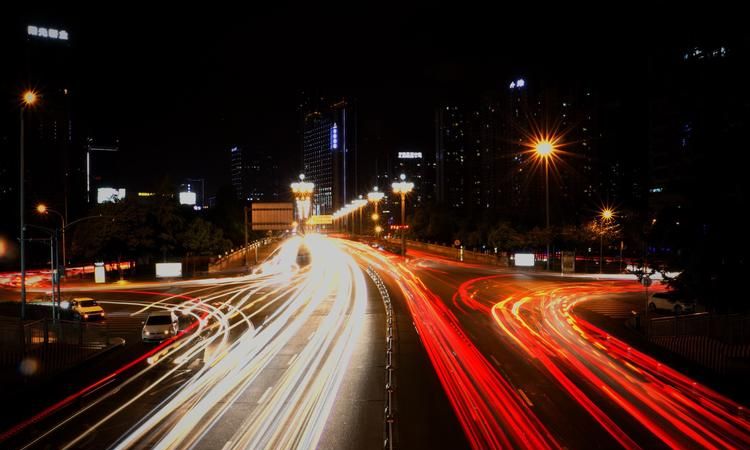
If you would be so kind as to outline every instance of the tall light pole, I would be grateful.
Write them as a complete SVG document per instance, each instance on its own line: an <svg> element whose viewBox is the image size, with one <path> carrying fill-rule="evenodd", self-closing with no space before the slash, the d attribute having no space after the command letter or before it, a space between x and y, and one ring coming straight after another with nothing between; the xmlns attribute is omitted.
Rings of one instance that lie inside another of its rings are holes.
<svg viewBox="0 0 750 450"><path fill-rule="evenodd" d="M61 213L48 207L44 204L41 203L36 206L36 211L40 214L46 215L47 214L52 213L56 215L61 219L62 225L61 229L62 247L62 252L63 267L67 266L66 251L66 242L65 238L66 224L66 217Z"/></svg>
<svg viewBox="0 0 750 450"><path fill-rule="evenodd" d="M600 223L599 223L600 247L600 274L604 273L603 272L603 238L605 231L605 226L608 225L614 220L615 214L612 209L607 207L601 210L599 216Z"/></svg>
<svg viewBox="0 0 750 450"><path fill-rule="evenodd" d="M406 255L406 243L405 234L406 230L405 223L405 198L407 194L411 192L414 186L414 183L405 181L406 179L405 174L400 174L400 180L402 181L392 183L393 192L396 194L400 194L401 206L401 219L402 255L405 259Z"/></svg>
<svg viewBox="0 0 750 450"><path fill-rule="evenodd" d="M20 161L19 166L20 174L19 199L20 221L20 254L21 276L21 319L25 320L26 294L25 248L25 204L25 179L24 175L25 169L25 151L24 146L25 142L24 123L24 114L26 109L31 107L37 102L38 98L37 94L30 90L23 93L20 111L20 140L19 145L20 149Z"/></svg>
<svg viewBox="0 0 750 450"><path fill-rule="evenodd" d="M377 186L375 186L372 192L368 193L368 201L374 205L374 212L371 217L374 223L376 229L378 228L379 217L378 210L378 206L379 202L383 199L385 194L379 191ZM378 233L377 229L375 232L377 238Z"/></svg>
<svg viewBox="0 0 750 450"><path fill-rule="evenodd" d="M550 271L550 262L551 258L550 251L550 223L549 200L549 161L556 149L553 142L548 139L544 139L537 142L534 147L535 154L544 162L545 178L545 199L546 221L547 247L546 251L547 259L546 269Z"/></svg>
<svg viewBox="0 0 750 450"><path fill-rule="evenodd" d="M359 221L359 235L363 234L363 208L367 205L368 201L362 198L360 194L359 199L352 201L358 211Z"/></svg>
<svg viewBox="0 0 750 450"><path fill-rule="evenodd" d="M314 188L314 183L304 181L305 177L304 173L299 175L300 181L292 183L291 187L296 201L299 227L300 226L304 232L304 224L310 215L311 203L311 199Z"/></svg>

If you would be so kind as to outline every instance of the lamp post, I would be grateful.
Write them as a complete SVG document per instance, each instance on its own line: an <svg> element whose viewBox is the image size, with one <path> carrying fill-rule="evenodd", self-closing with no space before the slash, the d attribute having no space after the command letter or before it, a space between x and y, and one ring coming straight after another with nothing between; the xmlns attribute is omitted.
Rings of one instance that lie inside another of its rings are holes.
<svg viewBox="0 0 750 450"><path fill-rule="evenodd" d="M371 217L375 225L376 231L376 238L378 234L377 229L379 227L378 222L379 221L378 206L379 202L383 199L385 194L379 191L377 186L375 186L372 192L368 193L368 201L374 205L374 212Z"/></svg>
<svg viewBox="0 0 750 450"><path fill-rule="evenodd" d="M545 180L545 200L546 222L547 246L546 252L547 258L546 268L550 271L550 224L549 201L549 161L556 150L553 142L548 139L544 139L537 142L534 147L535 154L544 162Z"/></svg>
<svg viewBox="0 0 750 450"><path fill-rule="evenodd" d="M314 183L304 181L305 177L305 174L299 174L299 182L292 183L291 186L296 202L297 208L297 220L301 229L304 231L304 224L310 215L311 203L311 199L314 188Z"/></svg>
<svg viewBox="0 0 750 450"><path fill-rule="evenodd" d="M66 252L66 241L65 237L66 225L66 217L61 213L48 207L44 204L41 203L37 205L36 210L39 214L47 214L52 213L58 216L61 220L62 225L61 230L62 252L63 269L67 265Z"/></svg>
<svg viewBox="0 0 750 450"><path fill-rule="evenodd" d="M26 281L25 258L25 222L24 224L25 202L25 182L24 178L25 166L25 151L24 146L25 142L24 123L24 116L25 110L36 104L38 97L34 91L28 90L23 94L20 112L20 137L19 146L20 156L19 169L20 173L19 192L20 232L20 254L21 276L21 319L25 320L26 298Z"/></svg>
<svg viewBox="0 0 750 450"><path fill-rule="evenodd" d="M603 237L606 230L605 227L607 225L614 219L615 215L614 211L610 208L605 208L601 210L599 216L600 222L599 226L600 244L600 274L604 273L603 272Z"/></svg>
<svg viewBox="0 0 750 450"><path fill-rule="evenodd" d="M352 201L355 207L358 212L359 219L359 234L363 234L363 208L367 205L368 201L362 198L360 194L359 199Z"/></svg>
<svg viewBox="0 0 750 450"><path fill-rule="evenodd" d="M400 174L400 180L402 181L392 183L393 192L400 195L401 207L401 225L402 249L401 253L404 258L406 257L405 220L405 198L407 194L411 192L414 186L414 183L405 181L406 179L405 174Z"/></svg>

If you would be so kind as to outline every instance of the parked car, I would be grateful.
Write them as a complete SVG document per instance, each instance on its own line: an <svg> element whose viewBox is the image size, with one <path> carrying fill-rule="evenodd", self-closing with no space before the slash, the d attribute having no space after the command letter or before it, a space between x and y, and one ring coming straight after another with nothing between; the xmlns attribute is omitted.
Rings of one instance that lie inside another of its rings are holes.
<svg viewBox="0 0 750 450"><path fill-rule="evenodd" d="M177 334L179 330L179 320L176 314L171 311L158 311L149 314L144 324L142 331L142 341L147 342L160 342Z"/></svg>
<svg viewBox="0 0 750 450"><path fill-rule="evenodd" d="M695 302L686 298L676 291L668 291L664 292L656 292L651 294L649 300L649 311L665 310L670 311L676 314L687 313L691 313L695 311Z"/></svg>
<svg viewBox="0 0 750 450"><path fill-rule="evenodd" d="M86 297L74 297L68 301L68 307L74 320L90 320L103 319L105 316L105 312L101 306L92 298Z"/></svg>

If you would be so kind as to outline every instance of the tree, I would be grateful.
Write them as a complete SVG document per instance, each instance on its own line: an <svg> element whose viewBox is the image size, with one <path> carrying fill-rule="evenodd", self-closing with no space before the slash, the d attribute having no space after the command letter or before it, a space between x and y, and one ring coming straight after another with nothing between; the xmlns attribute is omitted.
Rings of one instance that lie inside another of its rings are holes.
<svg viewBox="0 0 750 450"><path fill-rule="evenodd" d="M500 251L512 251L524 247L524 240L522 235L507 222L501 221L488 232L488 241L491 246L496 248Z"/></svg>
<svg viewBox="0 0 750 450"><path fill-rule="evenodd" d="M213 255L221 253L230 248L232 244L229 240L224 238L222 230L217 228L212 224L200 218L194 218L188 225L177 237L182 246L189 254L196 255Z"/></svg>

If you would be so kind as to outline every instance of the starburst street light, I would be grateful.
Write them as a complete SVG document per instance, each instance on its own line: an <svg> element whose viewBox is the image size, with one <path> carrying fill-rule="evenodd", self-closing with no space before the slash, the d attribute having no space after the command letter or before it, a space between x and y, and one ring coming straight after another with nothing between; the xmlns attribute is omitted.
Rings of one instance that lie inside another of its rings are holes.
<svg viewBox="0 0 750 450"><path fill-rule="evenodd" d="M405 222L405 196L412 191L414 187L414 183L406 181L406 175L401 173L400 178L401 181L392 183L392 187L394 194L399 194L401 202L401 223L402 245L402 256L406 257Z"/></svg>
<svg viewBox="0 0 750 450"><path fill-rule="evenodd" d="M32 106L37 102L38 98L38 94L32 90L28 90L23 93L22 98L22 102L24 107Z"/></svg>
<svg viewBox="0 0 750 450"><path fill-rule="evenodd" d="M550 162L556 155L559 138L544 136L536 139L532 146L534 156L544 163L545 181L545 208L547 243L547 260L546 269L550 270L550 224L549 201L549 168Z"/></svg>
<svg viewBox="0 0 750 450"><path fill-rule="evenodd" d="M20 229L20 261L21 283L21 308L20 315L22 320L25 319L26 301L26 280L25 257L25 181L24 177L25 173L25 144L24 117L25 111L36 104L39 96L32 90L26 90L21 97L20 113L19 164L19 205L20 215L19 219Z"/></svg>
<svg viewBox="0 0 750 450"><path fill-rule="evenodd" d="M614 220L616 216L615 211L609 207L603 207L599 214L599 220L597 224L595 221L595 227L600 239L600 259L599 263L600 273L603 273L603 238L605 234L612 232L615 228Z"/></svg>

